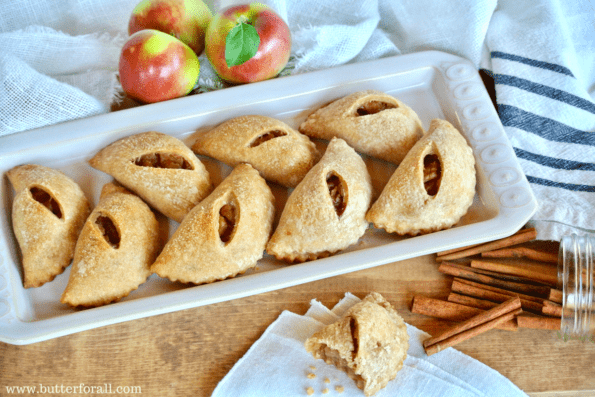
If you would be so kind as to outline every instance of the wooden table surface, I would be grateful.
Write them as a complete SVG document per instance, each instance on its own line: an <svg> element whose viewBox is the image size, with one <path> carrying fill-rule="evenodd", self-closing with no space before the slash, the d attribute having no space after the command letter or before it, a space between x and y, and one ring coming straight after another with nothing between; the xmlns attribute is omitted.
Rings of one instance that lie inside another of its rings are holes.
<svg viewBox="0 0 595 397"><path fill-rule="evenodd" d="M0 396L8 395L6 386L48 386L111 385L113 391L119 386L139 386L144 396L209 396L217 384L284 309L304 315L313 297L331 308L349 291L361 298L371 291L380 292L394 305L408 323L432 334L446 328L449 323L410 312L411 298L417 294L445 299L450 286L450 278L439 273L432 254L259 295L108 326L25 346L16 346L0 343ZM458 345L458 349L495 369L532 396L595 396L595 343L576 340L563 341L555 331L521 329L517 332L494 330Z"/></svg>

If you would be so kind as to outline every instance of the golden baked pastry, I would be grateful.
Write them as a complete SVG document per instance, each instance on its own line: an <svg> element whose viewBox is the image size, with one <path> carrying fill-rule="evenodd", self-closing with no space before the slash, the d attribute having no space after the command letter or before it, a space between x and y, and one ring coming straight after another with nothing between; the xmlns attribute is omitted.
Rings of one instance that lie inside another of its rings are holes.
<svg viewBox="0 0 595 397"><path fill-rule="evenodd" d="M61 297L61 302L74 306L100 306L123 298L145 281L151 273L148 269L157 255L160 245L157 220L151 209L140 198L121 187L108 183L103 187L99 202L85 223L76 245L75 253L68 283Z"/></svg>
<svg viewBox="0 0 595 397"><path fill-rule="evenodd" d="M363 160L343 139L333 138L326 149L325 154L293 191L286 202L277 227L267 246L267 252L279 259L291 262L301 262L327 256L356 243L369 226L365 218L365 214L370 205L372 189L370 176Z"/></svg>
<svg viewBox="0 0 595 397"><path fill-rule="evenodd" d="M362 153L397 164L401 162L413 145L423 136L424 132L420 119L414 111L404 103L393 97L380 91L367 90L354 93L333 102L319 109L309 116L299 127L299 131L311 137L329 140L333 137L338 137L343 139L356 150Z"/></svg>
<svg viewBox="0 0 595 397"><path fill-rule="evenodd" d="M72 260L78 235L90 211L90 205L82 190L74 181L59 171L39 165L28 164L15 167L6 173L16 192L12 208L12 220L14 233L21 250L24 279L23 284L25 288L38 287L52 280L68 266Z"/></svg>
<svg viewBox="0 0 595 397"><path fill-rule="evenodd" d="M211 130L201 135L192 146L192 150L199 154L215 158L233 167L241 163L248 163L258 170L265 179L287 187L295 187L303 178L316 161L318 157L316 147L308 138L281 121L269 117L257 115L247 115L234 118L223 123Z"/></svg>
<svg viewBox="0 0 595 397"><path fill-rule="evenodd" d="M168 217L178 222L199 202L211 192L212 186L209 174L204 166L191 150L181 141L171 136L156 132L146 132L120 139L103 149L89 161L91 166L112 176L124 186L134 192L142 198L150 205Z"/></svg>
<svg viewBox="0 0 595 397"><path fill-rule="evenodd" d="M382 295L372 292L361 301L350 308L343 317L314 334L306 340L305 347L315 358L325 360L328 364L332 364L346 372L364 392L365 396L371 396L387 385L389 381L395 378L398 371L402 368L409 346L409 341L406 325L403 320L390 304Z"/></svg>
<svg viewBox="0 0 595 397"><path fill-rule="evenodd" d="M472 204L475 193L476 177L474 156L464 137L446 120L433 119L427 134L414 146L392 175L379 197L369 210L366 219L377 227L402 235L406 234L415 235L449 228L458 222Z"/></svg>
<svg viewBox="0 0 595 397"><path fill-rule="evenodd" d="M196 284L207 283L235 276L255 266L258 260L263 257L264 249L271 232L274 215L274 197L266 182L250 164L240 164L228 175L216 189L186 216L151 268L153 272L172 281L190 282Z"/></svg>

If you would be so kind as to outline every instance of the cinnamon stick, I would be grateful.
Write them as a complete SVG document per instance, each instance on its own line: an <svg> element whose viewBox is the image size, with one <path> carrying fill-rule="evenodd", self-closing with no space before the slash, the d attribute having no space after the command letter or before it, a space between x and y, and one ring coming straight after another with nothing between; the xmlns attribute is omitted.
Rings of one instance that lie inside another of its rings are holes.
<svg viewBox="0 0 595 397"><path fill-rule="evenodd" d="M538 329L555 330L561 330L561 319L554 317L534 316L528 315L523 313L523 314L517 316L516 319L519 327L524 328Z"/></svg>
<svg viewBox="0 0 595 397"><path fill-rule="evenodd" d="M557 286L557 268L549 264L536 262L520 261L509 262L489 260L472 260L470 267L475 268L503 273L527 278L533 280L545 283L551 286Z"/></svg>
<svg viewBox="0 0 595 397"><path fill-rule="evenodd" d="M487 275L491 277L503 280L516 282L524 284L534 285L539 286L544 286L551 289L553 285L542 282L518 276L482 269L471 267L470 264L466 265L458 263L456 265L463 266L469 270L479 274ZM454 262L447 262L452 264Z"/></svg>
<svg viewBox="0 0 595 397"><path fill-rule="evenodd" d="M418 295L413 298L411 310L412 313L421 314L449 321L461 322L466 320L484 311L484 310L466 305L441 300ZM512 321L501 324L498 328L511 331L516 331L518 327L514 321Z"/></svg>
<svg viewBox="0 0 595 397"><path fill-rule="evenodd" d="M453 292L474 297L476 298L498 302L504 302L509 299L515 294L518 298L518 293L507 291L504 293L500 291L495 291L478 286L469 284L468 280L461 280L457 279L452 282L451 289ZM542 313L542 304L531 300L521 299L521 302L523 309L538 313Z"/></svg>
<svg viewBox="0 0 595 397"><path fill-rule="evenodd" d="M458 259L467 257L485 252L508 247L536 239L536 232L535 228L520 229L518 232L508 237L462 250L444 255L439 255L435 258L438 261Z"/></svg>
<svg viewBox="0 0 595 397"><path fill-rule="evenodd" d="M556 264L558 261L558 254L556 253L542 251L527 247L521 247L514 247L498 249L481 253L481 256L487 258L525 258L537 261Z"/></svg>
<svg viewBox="0 0 595 397"><path fill-rule="evenodd" d="M426 339L423 343L424 347L437 343L457 334L492 320L505 314L521 308L521 303L519 297L513 297L491 309L476 315L460 324L456 325L436 336Z"/></svg>
<svg viewBox="0 0 595 397"><path fill-rule="evenodd" d="M549 295L551 288L543 285L537 285L499 279L491 276L474 272L475 269L471 267L445 261L441 263L438 269L441 272L452 276L474 281L484 284L533 296L546 297Z"/></svg>
<svg viewBox="0 0 595 397"><path fill-rule="evenodd" d="M522 300L526 300L538 303L542 305L545 299L543 298L533 296L520 293L515 291L511 291L506 289L492 286L470 280L463 279L459 278L454 279L458 281L467 284L472 285L479 288L483 288L492 291L510 296L519 296Z"/></svg>
<svg viewBox="0 0 595 397"><path fill-rule="evenodd" d="M515 311L507 313L501 316L463 332L459 333L440 342L424 347L425 351L428 356L439 352L449 347L451 347L467 340L473 337L495 328L502 323L513 320L518 314L522 313L522 308Z"/></svg>
<svg viewBox="0 0 595 397"><path fill-rule="evenodd" d="M518 314L522 312L520 299L515 297L489 310L479 314L461 323L456 325L439 335L426 339L423 343L426 354L430 355L438 352L446 348L457 344L472 337L487 331L502 323L513 319Z"/></svg>
<svg viewBox="0 0 595 397"><path fill-rule="evenodd" d="M549 300L559 304L562 304L563 302L563 292L559 290L551 288L548 298Z"/></svg>
<svg viewBox="0 0 595 397"><path fill-rule="evenodd" d="M450 321L463 321L477 314L481 311L475 308L461 305L437 299L417 295L413 298L411 310L412 313L422 314Z"/></svg>
<svg viewBox="0 0 595 397"><path fill-rule="evenodd" d="M486 243L477 243L479 244L474 244L461 247L447 250L441 251L436 254L438 256L444 256L453 253L465 250L479 246L484 244Z"/></svg>
<svg viewBox="0 0 595 397"><path fill-rule="evenodd" d="M498 305L499 304L488 300L481 299L452 292L447 296L447 301L484 310L488 310Z"/></svg>
<svg viewBox="0 0 595 397"><path fill-rule="evenodd" d="M550 301L544 301L544 304L542 308L542 313L549 316L558 317L562 317L562 313L563 309L562 306Z"/></svg>
<svg viewBox="0 0 595 397"><path fill-rule="evenodd" d="M437 256L442 256L447 255L453 253L462 251L477 247L485 244L487 243L481 243L477 244L473 244L465 246L447 250L441 251L437 253ZM526 232L531 229L527 228L521 228L516 232L512 235L518 235Z"/></svg>

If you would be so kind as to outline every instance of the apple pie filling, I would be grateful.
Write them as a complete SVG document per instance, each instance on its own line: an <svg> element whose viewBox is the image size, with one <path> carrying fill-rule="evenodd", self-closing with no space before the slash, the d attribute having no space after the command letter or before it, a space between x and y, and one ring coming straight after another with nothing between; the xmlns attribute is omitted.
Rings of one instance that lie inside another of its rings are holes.
<svg viewBox="0 0 595 397"><path fill-rule="evenodd" d="M176 169L192 170L194 169L191 163L183 157L177 154L171 153L151 153L140 156L134 161L135 165L140 166L157 168Z"/></svg>
<svg viewBox="0 0 595 397"><path fill-rule="evenodd" d="M324 360L326 364L333 365L339 369L343 371L352 379L356 382L358 388L364 390L365 382L363 378L355 372L355 368L352 368L347 360L341 357L339 352L336 350L331 348L326 345L321 345L317 353L316 357Z"/></svg>
<svg viewBox="0 0 595 397"><path fill-rule="evenodd" d="M338 216L340 217L346 209L347 203L347 187L344 181L334 172L330 172L326 177L326 181L331 199L335 210Z"/></svg>
<svg viewBox="0 0 595 397"><path fill-rule="evenodd" d="M260 145L269 140L287 135L287 133L283 131L279 130L272 130L260 135L253 140L250 144L250 148L256 147Z"/></svg>
<svg viewBox="0 0 595 397"><path fill-rule="evenodd" d="M222 205L219 211L219 228L218 228L220 240L225 244L229 243L236 225L237 215L236 205L232 202Z"/></svg>
<svg viewBox="0 0 595 397"><path fill-rule="evenodd" d="M43 189L39 187L31 187L30 190L31 196L33 199L41 204L51 211L57 218L62 219L62 212L59 204L48 192Z"/></svg>
<svg viewBox="0 0 595 397"><path fill-rule="evenodd" d="M120 239L120 235L118 231L111 218L104 215L100 215L96 218L95 223L96 225L101 232L103 236L106 241L112 248L117 249L119 248Z"/></svg>
<svg viewBox="0 0 595 397"><path fill-rule="evenodd" d="M438 192L440 185L442 173L441 164L439 158L436 154L429 154L424 157L424 167L423 174L424 178L423 180L425 189L428 195L435 196Z"/></svg>
<svg viewBox="0 0 595 397"><path fill-rule="evenodd" d="M374 101L369 101L365 103L358 107L356 111L358 116L363 116L368 115L375 114L388 109L393 109L399 107L395 104L381 101L373 100Z"/></svg>

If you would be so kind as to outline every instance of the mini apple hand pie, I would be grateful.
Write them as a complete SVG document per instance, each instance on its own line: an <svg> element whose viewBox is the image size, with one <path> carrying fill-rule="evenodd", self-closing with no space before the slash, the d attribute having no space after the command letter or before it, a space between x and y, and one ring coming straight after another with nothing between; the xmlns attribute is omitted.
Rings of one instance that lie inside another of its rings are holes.
<svg viewBox="0 0 595 397"><path fill-rule="evenodd" d="M365 163L358 154L341 139L333 138L320 161L312 168L288 198L275 231L267 245L267 252L279 259L291 262L302 262L327 256L356 243L369 226L365 218L365 214L370 205L372 188L370 178Z"/></svg>
<svg viewBox="0 0 595 397"><path fill-rule="evenodd" d="M158 221L150 208L140 198L121 187L108 183L103 187L99 202L85 223L77 243L68 283L61 297L61 302L74 306L92 307L107 304L125 297L147 279L151 273L149 269L158 252L160 245Z"/></svg>
<svg viewBox="0 0 595 397"><path fill-rule="evenodd" d="M415 235L449 228L458 222L472 204L475 193L476 177L474 156L464 137L448 121L436 119L431 122L429 131L411 150L393 174L377 200L370 209L366 217L376 227L402 235L406 234Z"/></svg>
<svg viewBox="0 0 595 397"><path fill-rule="evenodd" d="M38 287L52 280L66 268L72 260L78 235L90 211L90 205L82 190L74 181L59 171L39 165L21 165L8 171L7 175L16 192L12 208L12 218L14 234L21 249L25 288Z"/></svg>
<svg viewBox="0 0 595 397"><path fill-rule="evenodd" d="M190 282L197 284L207 283L235 276L255 266L258 260L263 257L264 249L271 232L274 215L274 197L266 182L253 167L248 164L237 165L215 190L186 216L151 268L153 272L172 281Z"/></svg>
<svg viewBox="0 0 595 397"><path fill-rule="evenodd" d="M308 117L299 127L299 131L311 137L329 140L333 137L338 137L343 139L356 150L362 153L397 164L401 162L413 145L423 136L424 132L420 119L414 111L402 102L395 98L382 92L373 90L368 90L354 93L333 102L319 109Z"/></svg>
<svg viewBox="0 0 595 397"><path fill-rule="evenodd" d="M395 378L398 371L402 368L409 346L409 341L406 325L403 320L390 304L382 295L372 292L361 301L350 308L341 319L327 326L306 340L305 347L315 358L325 360L328 364L332 364L346 372L364 392L365 396L371 396L387 385L389 381Z"/></svg>
<svg viewBox="0 0 595 397"><path fill-rule="evenodd" d="M295 187L303 178L316 161L318 154L315 145L308 138L281 121L269 117L256 115L248 115L234 118L223 123L199 137L192 147L194 152L214 158L234 167L240 163L245 162L250 164L261 173L265 179L288 187Z"/></svg>
<svg viewBox="0 0 595 397"><path fill-rule="evenodd" d="M205 167L189 148L181 141L171 136L156 132L147 132L134 135L118 140L103 149L89 161L91 166L112 176L124 186L137 194L154 208L173 220L180 222L186 214L213 190L210 177Z"/></svg>

